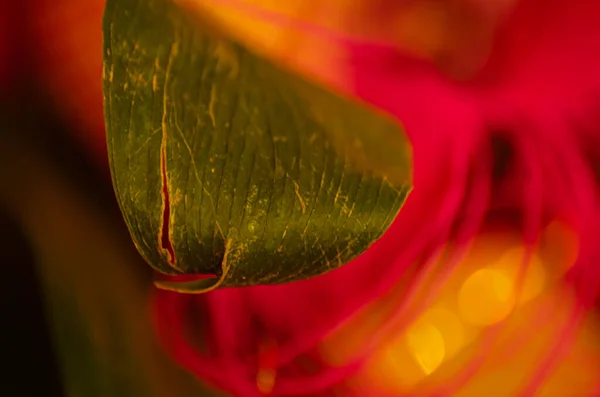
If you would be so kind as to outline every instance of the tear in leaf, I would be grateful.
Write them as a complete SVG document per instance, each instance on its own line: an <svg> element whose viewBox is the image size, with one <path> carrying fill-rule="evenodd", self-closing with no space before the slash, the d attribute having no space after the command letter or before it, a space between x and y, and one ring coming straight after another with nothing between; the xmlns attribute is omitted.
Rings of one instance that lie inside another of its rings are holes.
<svg viewBox="0 0 600 397"><path fill-rule="evenodd" d="M182 282L158 281L160 287L186 292L201 292L220 287L291 282L324 273L352 260L380 237L394 219L410 190L411 160L409 144L397 123L367 108L307 82L253 54L233 42L210 34L167 0L108 0L104 20L104 95L108 145L114 187L123 215L140 254L159 272L169 275L215 275Z"/></svg>

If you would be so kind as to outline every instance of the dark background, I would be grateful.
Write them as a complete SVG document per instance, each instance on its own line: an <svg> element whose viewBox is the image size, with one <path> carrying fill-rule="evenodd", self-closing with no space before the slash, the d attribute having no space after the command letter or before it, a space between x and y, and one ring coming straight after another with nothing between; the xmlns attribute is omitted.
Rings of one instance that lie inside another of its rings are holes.
<svg viewBox="0 0 600 397"><path fill-rule="evenodd" d="M39 396L58 397L64 395L56 356L54 352L46 310L33 256L27 240L21 232L18 225L6 210L0 206L0 263L2 267L3 286L0 290L0 356L3 361L0 373L0 395L7 397L20 397ZM45 154L73 180L84 185L86 189L98 190L97 186L103 186L91 165L77 146L72 141L67 129L51 110L53 106L51 102L42 97L34 88L16 92L12 97L11 101L3 106L4 111L0 112L0 126L5 125L13 126L17 123L22 123L24 128L0 128L0 134L19 134L19 139L24 139Z"/></svg>

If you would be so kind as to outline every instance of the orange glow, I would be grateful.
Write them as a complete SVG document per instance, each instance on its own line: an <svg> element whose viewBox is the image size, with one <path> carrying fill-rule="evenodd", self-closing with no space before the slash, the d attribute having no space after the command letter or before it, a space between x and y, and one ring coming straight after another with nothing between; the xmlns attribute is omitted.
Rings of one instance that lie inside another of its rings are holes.
<svg viewBox="0 0 600 397"><path fill-rule="evenodd" d="M445 358L445 349L444 338L438 329L434 326L430 324L423 324L419 327L411 327L407 334L407 344L412 355L419 364L425 375L431 374L441 365Z"/></svg>
<svg viewBox="0 0 600 397"><path fill-rule="evenodd" d="M276 371L272 369L260 369L257 378L257 387L259 391L263 394L267 395L271 393L274 387L276 378Z"/></svg>
<svg viewBox="0 0 600 397"><path fill-rule="evenodd" d="M512 280L505 274L498 270L485 268L477 271L470 276L463 284L458 295L458 304L461 317L466 321L474 325L481 326L488 326L493 325L505 319L509 315L513 308L515 303L515 292Z"/></svg>
<svg viewBox="0 0 600 397"><path fill-rule="evenodd" d="M275 385L277 372L275 368L276 368L278 356L278 345L276 340L272 339L267 339L261 344L259 353L258 372L256 378L257 390L264 395L271 394Z"/></svg>
<svg viewBox="0 0 600 397"><path fill-rule="evenodd" d="M501 325L496 343L487 347L486 359L474 378L451 394L464 397L486 394L492 387L505 395L514 395L521 390L550 347L556 344L559 330L568 320L576 302L558 280L571 265L577 254L577 243L571 230L555 221L544 232L538 246L533 249L527 263L527 250L519 244L519 236L509 233L488 233L481 235L442 289L434 302L406 327L398 324L398 332L391 334L371 355L363 370L354 381L355 388L376 386L380 392L395 394L444 389L451 386L450 380L473 360L493 326ZM562 395L566 392L584 394L595 388L596 374L600 372L600 343L591 330L598 330L598 321L589 317L582 326L555 374L545 381L540 390L542 396ZM365 324L381 321L385 300L369 310L379 313L370 318L366 315L337 333L346 337L332 337L325 342L322 351L327 362L343 362L336 353L344 348L344 340L354 340L356 345L374 331L373 323L365 328ZM573 385L571 379L577 379L577 385ZM346 361L351 356L344 354Z"/></svg>
<svg viewBox="0 0 600 397"><path fill-rule="evenodd" d="M345 71L346 67L346 51L344 45L315 35L311 35L294 28L284 21L274 21L267 18L260 18L225 1L213 0L175 0L181 5L205 17L233 38L253 51L273 59L308 78L313 78L322 83L335 87L346 87L348 83L348 75ZM277 1L273 0L244 0L239 3L248 5L293 19L319 24L326 18L329 22L326 26L335 29L345 24L330 15L347 16L347 12L341 12L349 7L347 2L335 2L329 7L322 7L320 3L302 0Z"/></svg>
<svg viewBox="0 0 600 397"><path fill-rule="evenodd" d="M471 76L481 69L489 56L497 28L514 7L518 0L498 0L483 2L464 0L448 1L424 0L394 4L367 0L331 0L326 2L310 0L174 0L179 4L207 18L218 27L252 50L282 62L297 72L336 88L344 88L348 86L347 60L345 46L339 38L343 36L363 41L384 42L394 45L406 53L429 60L449 75L460 78ZM328 38L313 29L316 34L306 34L307 26L322 28L338 39ZM303 29L292 21L306 23Z"/></svg>

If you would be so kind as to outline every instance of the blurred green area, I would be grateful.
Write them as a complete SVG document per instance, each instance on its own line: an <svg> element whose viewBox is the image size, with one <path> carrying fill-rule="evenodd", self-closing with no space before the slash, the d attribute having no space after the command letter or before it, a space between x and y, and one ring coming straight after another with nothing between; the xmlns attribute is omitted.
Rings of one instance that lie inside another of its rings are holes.
<svg viewBox="0 0 600 397"><path fill-rule="evenodd" d="M116 205L107 175L98 172L69 138L71 134L51 112L52 105L33 89L19 89L0 105L0 260L4 265L5 287L2 291L3 318L0 336L6 371L2 371L2 395L8 397L35 396L130 397L215 396L178 367L164 354L156 341L149 315L148 297L152 287L150 269L137 254Z"/></svg>

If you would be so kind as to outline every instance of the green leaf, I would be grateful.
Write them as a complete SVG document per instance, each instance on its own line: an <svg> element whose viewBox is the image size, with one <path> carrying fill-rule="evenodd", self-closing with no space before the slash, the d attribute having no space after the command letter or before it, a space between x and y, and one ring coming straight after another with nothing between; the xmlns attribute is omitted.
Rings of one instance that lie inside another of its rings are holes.
<svg viewBox="0 0 600 397"><path fill-rule="evenodd" d="M136 247L151 266L167 275L200 274L215 276L191 282L159 282L159 287L186 292L202 292L221 287L290 282L324 273L344 264L366 250L390 226L410 191L411 155L407 140L398 123L368 108L301 79L229 40L212 34L167 0L108 0L104 20L104 100L111 170L117 198Z"/></svg>

